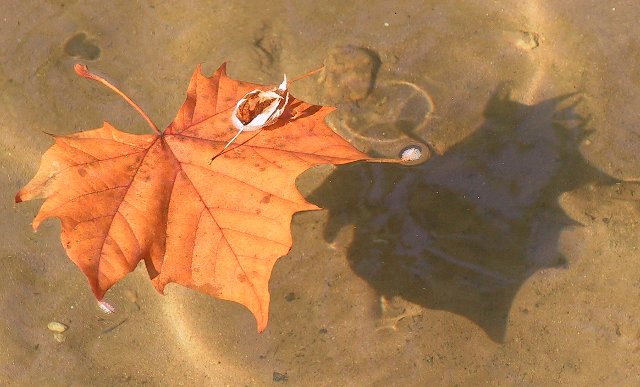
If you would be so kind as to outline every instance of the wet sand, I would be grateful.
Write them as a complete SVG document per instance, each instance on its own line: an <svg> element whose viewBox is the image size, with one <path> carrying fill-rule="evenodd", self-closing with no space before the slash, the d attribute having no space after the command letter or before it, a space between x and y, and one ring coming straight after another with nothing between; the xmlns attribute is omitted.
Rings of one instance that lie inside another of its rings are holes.
<svg viewBox="0 0 640 387"><path fill-rule="evenodd" d="M630 2L567 1L552 5L548 2L398 2L356 6L343 2L304 5L290 2L246 3L184 1L110 5L94 2L0 5L1 158L2 254L5 277L1 284L0 384L9 385L306 385L635 385L640 384L640 295L639 234L640 109L637 25L640 7ZM197 63L209 74L225 60L233 78L264 84L278 84L284 72L293 77L332 62L332 73L298 82L291 89L296 98L339 106L327 122L362 150L379 157L396 157L405 146L417 144L424 149L424 158L411 167L359 164L311 169L299 178L300 191L325 210L295 215L292 227L294 248L276 264L270 283L272 299L268 329L258 335L252 315L240 305L217 300L171 284L163 297L154 291L142 266L110 290L106 298L117 310L106 316L97 307L85 278L67 258L59 240L59 222L47 220L35 234L30 226L41 202L13 203L15 193L31 179L52 139L43 132L66 134L100 127L105 120L130 133L148 133L146 123L116 95L73 74L73 63L80 62L105 75L136 100L161 128L170 123L183 101L188 81ZM46 325L53 320L68 325L61 343Z"/></svg>

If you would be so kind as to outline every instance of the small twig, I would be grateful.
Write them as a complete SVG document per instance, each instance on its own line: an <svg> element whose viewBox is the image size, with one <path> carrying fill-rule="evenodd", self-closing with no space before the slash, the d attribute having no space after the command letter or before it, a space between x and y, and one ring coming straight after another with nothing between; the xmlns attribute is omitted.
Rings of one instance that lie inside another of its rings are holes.
<svg viewBox="0 0 640 387"><path fill-rule="evenodd" d="M297 77L293 79L289 82L291 84L309 76L319 72L324 69L324 66L323 66L319 68L311 71L307 73Z"/></svg>
<svg viewBox="0 0 640 387"><path fill-rule="evenodd" d="M241 143L237 144L237 146L231 148L223 149L210 159L209 165L217 158L222 155L228 152L236 149L252 139L260 133L262 132L262 128L261 130L256 131L256 133Z"/></svg>

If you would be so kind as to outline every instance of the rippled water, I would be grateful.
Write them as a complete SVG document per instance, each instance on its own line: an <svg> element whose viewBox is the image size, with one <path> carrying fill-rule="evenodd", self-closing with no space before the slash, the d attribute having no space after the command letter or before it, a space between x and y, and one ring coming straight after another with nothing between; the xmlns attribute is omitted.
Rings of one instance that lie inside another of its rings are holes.
<svg viewBox="0 0 640 387"><path fill-rule="evenodd" d="M0 354L0 380L5 384L84 385L260 385L282 383L297 385L549 385L638 385L640 269L638 265L639 167L638 97L640 40L635 37L640 7L632 3L538 2L376 2L362 6L343 1L302 5L295 2L245 3L183 1L106 4L91 2L1 5L0 58L2 148L3 260L6 276L0 283L0 299L4 316ZM87 62L129 93L161 127L169 123L183 101L188 78L199 62L210 72L226 60L231 77L270 85L326 64L324 75L298 82L291 88L295 97L339 107L328 119L329 125L365 152L378 157L397 157L409 146L421 147L421 158L406 166L374 163L315 168L299 177L299 188L309 199L327 210L295 215L292 227L295 246L277 263L270 283L272 299L270 324L264 334L256 334L254 319L245 308L170 285L164 298L154 291L141 267L107 293L117 313L105 316L97 308L84 278L66 257L59 240L59 224L50 220L34 235L30 223L40 203L13 204L14 193L30 179L51 139L43 133L69 133L99 127L104 119L128 132L147 133L145 123L116 96L73 75L72 63ZM46 325L53 320L69 325L64 342L55 341Z"/></svg>

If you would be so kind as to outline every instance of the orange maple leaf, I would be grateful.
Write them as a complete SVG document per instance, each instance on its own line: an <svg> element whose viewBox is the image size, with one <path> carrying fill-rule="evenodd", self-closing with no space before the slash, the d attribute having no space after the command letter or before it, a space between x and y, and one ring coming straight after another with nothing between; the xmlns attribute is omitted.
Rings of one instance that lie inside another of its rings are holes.
<svg viewBox="0 0 640 387"><path fill-rule="evenodd" d="M175 282L213 296L243 304L255 315L259 332L267 326L270 297L268 283L272 269L278 258L288 253L292 244L290 225L293 214L299 211L319 209L299 193L295 185L296 177L312 166L326 163L341 164L369 158L325 126L324 118L333 108L312 105L291 97L285 112L277 122L258 133L242 133L237 140L238 146L227 149L210 163L211 156L218 154L236 132L231 123L231 112L240 98L260 86L229 79L224 64L209 79L197 68L188 86L187 97L174 121L161 133L135 103L101 78L79 65L75 69L83 76L97 80L114 89L142 113L157 134L153 135L134 135L122 132L105 122L101 128L66 136L54 136L55 144L43 155L38 173L16 196L16 203L41 197L46 199L33 222L34 230L47 218L56 217L61 220L63 245L69 257L87 277L97 300L102 300L107 290L144 260L154 286L161 294L167 283Z"/></svg>

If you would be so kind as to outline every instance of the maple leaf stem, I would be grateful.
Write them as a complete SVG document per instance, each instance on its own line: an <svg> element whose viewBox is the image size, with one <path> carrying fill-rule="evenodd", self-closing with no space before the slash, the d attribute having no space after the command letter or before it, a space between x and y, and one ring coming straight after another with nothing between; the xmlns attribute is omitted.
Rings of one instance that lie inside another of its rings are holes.
<svg viewBox="0 0 640 387"><path fill-rule="evenodd" d="M162 134L157 127L149 117L142 109L142 108L123 92L116 87L108 81L102 77L89 71L88 66L79 63L74 65L74 69L77 74L85 78L97 81L106 86L118 94L136 110L147 122L156 134L160 135Z"/></svg>

